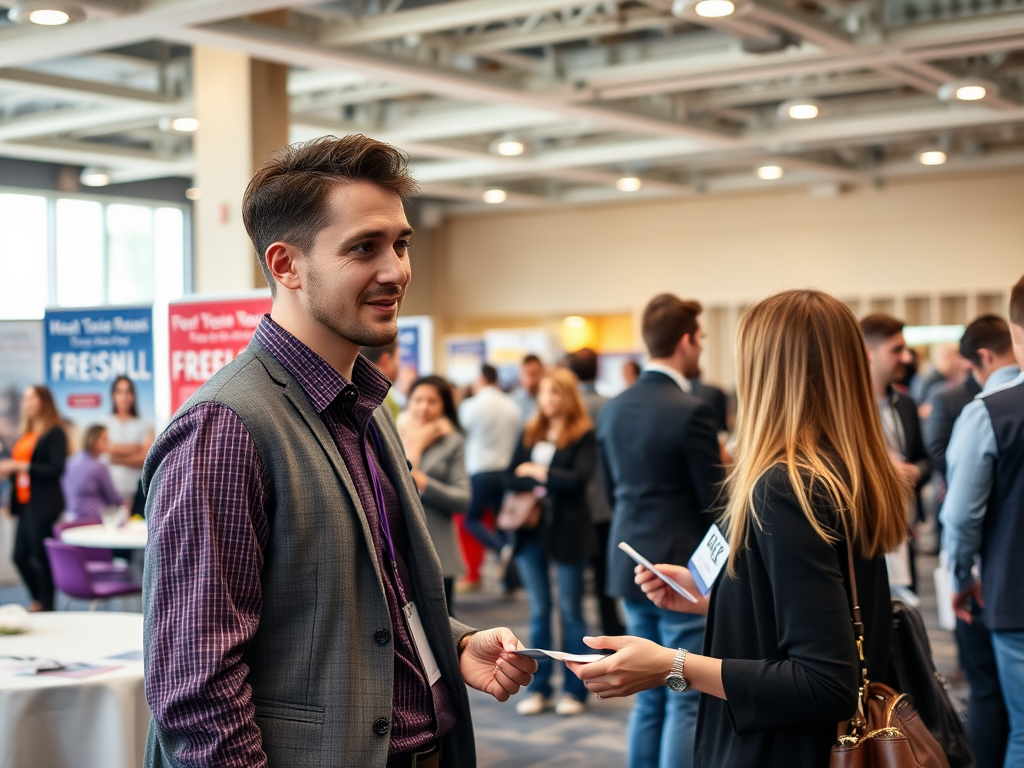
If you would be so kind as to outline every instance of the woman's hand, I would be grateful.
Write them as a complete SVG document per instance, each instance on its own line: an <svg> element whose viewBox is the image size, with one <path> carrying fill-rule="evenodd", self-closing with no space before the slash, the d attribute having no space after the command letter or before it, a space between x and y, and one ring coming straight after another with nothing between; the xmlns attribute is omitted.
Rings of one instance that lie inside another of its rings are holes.
<svg viewBox="0 0 1024 768"><path fill-rule="evenodd" d="M677 650L666 648L646 639L629 636L614 637L585 637L584 642L590 647L596 649L612 649L615 653L600 661L588 663L566 662L566 666L583 681L588 690L602 698L630 696L636 693L663 685L672 668Z"/></svg>
<svg viewBox="0 0 1024 768"><path fill-rule="evenodd" d="M696 603L689 601L674 590L651 571L639 564L635 568L635 583L638 584L649 600L662 609L691 614L706 615L708 611L709 600L701 595L691 573L687 567L670 564L655 564L656 568L699 599Z"/></svg>
<svg viewBox="0 0 1024 768"><path fill-rule="evenodd" d="M28 471L30 466L28 462L19 461L14 459L4 459L0 461L0 478L6 479L11 475L20 471Z"/></svg>
<svg viewBox="0 0 1024 768"><path fill-rule="evenodd" d="M541 484L546 484L548 477L548 468L532 462L525 462L516 467L514 472L517 477L529 477Z"/></svg>

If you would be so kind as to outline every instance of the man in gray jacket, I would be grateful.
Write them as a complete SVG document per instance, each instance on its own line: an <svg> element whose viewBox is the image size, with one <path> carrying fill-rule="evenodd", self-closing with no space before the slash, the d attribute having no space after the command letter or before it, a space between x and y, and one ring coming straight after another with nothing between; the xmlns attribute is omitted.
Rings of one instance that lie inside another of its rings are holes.
<svg viewBox="0 0 1024 768"><path fill-rule="evenodd" d="M270 766L437 767L476 765L466 684L505 700L528 682L537 664L512 654L521 645L507 628L478 632L447 617L440 564L429 540L418 494L391 416L382 406L390 384L376 368L358 354L361 346L380 346L397 336L397 314L411 277L408 251L411 234L401 199L415 188L400 151L360 135L280 148L257 171L243 200L243 218L274 296L273 310L261 322L248 349L209 381L178 413L154 446L144 469L150 535L145 568L145 689L153 714L146 756L147 766Z"/></svg>

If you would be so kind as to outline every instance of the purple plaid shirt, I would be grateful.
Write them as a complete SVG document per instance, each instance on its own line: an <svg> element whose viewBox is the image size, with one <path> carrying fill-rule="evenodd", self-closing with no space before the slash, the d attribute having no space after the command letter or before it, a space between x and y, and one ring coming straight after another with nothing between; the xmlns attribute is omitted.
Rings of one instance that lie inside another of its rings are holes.
<svg viewBox="0 0 1024 768"><path fill-rule="evenodd" d="M188 764L254 768L266 765L242 654L259 627L262 608L260 577L269 532L266 505L271 502L269 477L249 435L238 416L223 404L203 403L172 424L159 440L167 451L159 481L150 488L150 526L161 533L150 538L146 565L171 573L147 599L152 641L147 649L146 694L160 730L179 737L179 759ZM455 724L454 710L443 679L429 687L402 614L397 581L401 579L406 595L412 595L405 561L410 541L399 497L367 431L373 413L384 400L391 383L362 356L356 360L351 384L304 344L265 316L254 337L298 382L327 426L349 471L369 521L382 573L394 640L394 683L389 753L412 751L447 733ZM367 454L376 466L398 561L398 574L390 568L367 464Z"/></svg>

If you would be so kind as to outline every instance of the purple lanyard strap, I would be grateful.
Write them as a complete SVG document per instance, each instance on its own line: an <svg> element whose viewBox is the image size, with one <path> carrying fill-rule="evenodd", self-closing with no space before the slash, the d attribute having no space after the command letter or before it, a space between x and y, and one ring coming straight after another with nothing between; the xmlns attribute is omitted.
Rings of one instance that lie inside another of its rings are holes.
<svg viewBox="0 0 1024 768"><path fill-rule="evenodd" d="M376 463L367 442L364 437L363 446L377 508L379 522L389 553L397 587L403 606L408 603L397 567L397 555L393 540L387 515L385 498ZM372 435L379 455L383 456L383 449L381 440L375 425L371 420L368 426L368 430Z"/></svg>

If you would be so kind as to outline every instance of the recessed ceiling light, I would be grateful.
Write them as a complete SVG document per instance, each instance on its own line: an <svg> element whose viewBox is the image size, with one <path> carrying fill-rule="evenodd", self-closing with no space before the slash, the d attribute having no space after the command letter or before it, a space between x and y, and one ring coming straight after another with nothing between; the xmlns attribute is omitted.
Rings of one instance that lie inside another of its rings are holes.
<svg viewBox="0 0 1024 768"><path fill-rule="evenodd" d="M949 158L946 151L935 149L921 151L917 156L918 162L927 166L933 166L945 164Z"/></svg>
<svg viewBox="0 0 1024 768"><path fill-rule="evenodd" d="M45 26L59 26L80 21L85 18L85 12L79 6L56 2L47 2L43 0L32 0L16 3L7 11L8 18L15 23Z"/></svg>
<svg viewBox="0 0 1024 768"><path fill-rule="evenodd" d="M619 178L616 182L616 187L619 191L626 192L634 192L639 190L643 184L640 178L630 176Z"/></svg>
<svg viewBox="0 0 1024 768"><path fill-rule="evenodd" d="M199 126L199 121L193 117L179 117L171 120L169 125L171 129L180 132L194 132L198 130Z"/></svg>
<svg viewBox="0 0 1024 768"><path fill-rule="evenodd" d="M504 139L496 142L494 150L498 155L508 157L521 156L525 151L525 146L523 142L512 139Z"/></svg>
<svg viewBox="0 0 1024 768"><path fill-rule="evenodd" d="M79 179L82 185L90 187L100 187L107 186L110 182L109 172L104 169L93 167L86 167L81 171Z"/></svg>
<svg viewBox="0 0 1024 768"><path fill-rule="evenodd" d="M507 195L506 191L502 189L491 189L484 192L482 198L485 203L492 204L499 204L505 202Z"/></svg>
<svg viewBox="0 0 1024 768"><path fill-rule="evenodd" d="M186 190L185 195L186 198L193 201L201 199L201 189L197 187L191 187Z"/></svg>
<svg viewBox="0 0 1024 768"><path fill-rule="evenodd" d="M947 102L960 101L976 101L984 99L991 94L998 93L998 88L994 82L978 79L961 79L945 83L939 88L937 94L940 99Z"/></svg>
<svg viewBox="0 0 1024 768"><path fill-rule="evenodd" d="M775 180L781 178L784 172L782 167L778 165L766 165L758 168L757 173L758 177L763 180Z"/></svg>
<svg viewBox="0 0 1024 768"><path fill-rule="evenodd" d="M732 15L736 11L735 4L729 0L701 0L694 5L694 12L699 16L705 18L720 18Z"/></svg>
<svg viewBox="0 0 1024 768"><path fill-rule="evenodd" d="M821 103L815 100L807 99L795 99L781 103L778 109L780 116L793 120L809 120L819 117L822 111L822 107Z"/></svg>
<svg viewBox="0 0 1024 768"><path fill-rule="evenodd" d="M581 328L586 327L587 322L585 318L581 316L566 316L563 321L566 327L573 328Z"/></svg>

